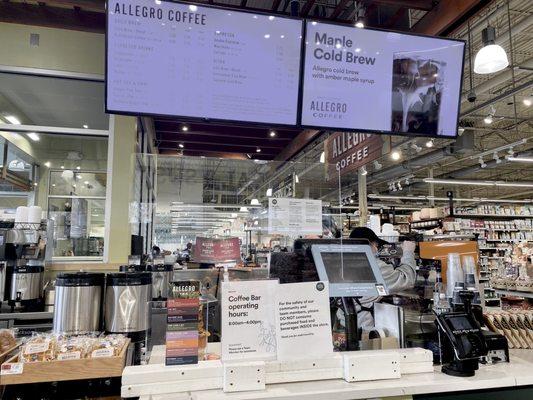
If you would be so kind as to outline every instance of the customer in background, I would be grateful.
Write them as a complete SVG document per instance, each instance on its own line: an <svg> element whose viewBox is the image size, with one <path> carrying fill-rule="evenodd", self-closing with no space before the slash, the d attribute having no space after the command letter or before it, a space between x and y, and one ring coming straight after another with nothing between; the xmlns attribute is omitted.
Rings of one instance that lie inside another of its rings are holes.
<svg viewBox="0 0 533 400"><path fill-rule="evenodd" d="M358 239L364 239L368 240L373 252L377 259L378 264L387 287L389 294L397 293L414 287L416 279L416 264L414 254L416 243L411 241L403 241L402 246L403 254L400 265L396 268L391 265L376 257L380 247L388 243L377 236L373 230L365 227L357 227L351 233L349 238ZM356 308L358 315L358 324L359 328L374 328L374 322L372 313L374 304L380 297L364 297L360 299L356 299Z"/></svg>

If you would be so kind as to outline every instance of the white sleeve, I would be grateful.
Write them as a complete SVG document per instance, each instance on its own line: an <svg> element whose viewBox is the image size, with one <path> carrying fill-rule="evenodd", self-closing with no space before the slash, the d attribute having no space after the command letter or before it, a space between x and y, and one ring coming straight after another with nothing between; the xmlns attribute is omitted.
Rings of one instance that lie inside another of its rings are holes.
<svg viewBox="0 0 533 400"><path fill-rule="evenodd" d="M377 260L388 290L389 294L394 294L413 287L416 280L416 264L413 253L405 253L401 259L401 263L399 267L395 269L392 264L388 264L381 260Z"/></svg>

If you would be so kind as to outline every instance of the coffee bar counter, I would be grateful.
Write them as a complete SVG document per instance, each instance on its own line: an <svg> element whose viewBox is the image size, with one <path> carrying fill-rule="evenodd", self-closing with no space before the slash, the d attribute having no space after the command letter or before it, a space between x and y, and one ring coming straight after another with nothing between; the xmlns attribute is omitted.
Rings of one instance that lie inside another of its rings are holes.
<svg viewBox="0 0 533 400"><path fill-rule="evenodd" d="M349 383L341 379L334 379L275 384L267 384L265 390L259 391L249 391L226 393L221 389L211 390L196 390L192 391L161 394L147 394L139 396L141 400L190 400L216 400L220 399L243 400L275 399L282 400L323 400L327 399L348 400L423 395L439 393L456 393L454 398L459 398L458 392L466 392L488 390L495 391L499 389L505 392L518 387L525 387L533 385L533 352L526 350L511 350L511 362L491 365L481 366L474 377L465 378L446 375L440 372L440 366L435 366L433 372L402 374L402 378ZM150 364L164 366L164 346L155 346L152 353ZM124 385L124 376L122 394L128 389Z"/></svg>

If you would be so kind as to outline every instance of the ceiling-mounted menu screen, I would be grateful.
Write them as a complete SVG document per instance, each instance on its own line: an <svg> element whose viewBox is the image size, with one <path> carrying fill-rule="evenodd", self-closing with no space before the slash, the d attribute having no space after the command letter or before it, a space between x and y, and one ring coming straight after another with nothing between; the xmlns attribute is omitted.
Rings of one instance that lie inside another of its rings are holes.
<svg viewBox="0 0 533 400"><path fill-rule="evenodd" d="M109 0L107 8L107 60L106 83L107 87L106 106L108 112L163 115L272 124L297 125L297 113L302 26L302 21L293 19L163 1L129 0Z"/></svg>
<svg viewBox="0 0 533 400"><path fill-rule="evenodd" d="M335 129L365 130L396 134L456 137L465 42L403 34L307 21L306 32L306 46L304 66L302 113L302 125Z"/></svg>

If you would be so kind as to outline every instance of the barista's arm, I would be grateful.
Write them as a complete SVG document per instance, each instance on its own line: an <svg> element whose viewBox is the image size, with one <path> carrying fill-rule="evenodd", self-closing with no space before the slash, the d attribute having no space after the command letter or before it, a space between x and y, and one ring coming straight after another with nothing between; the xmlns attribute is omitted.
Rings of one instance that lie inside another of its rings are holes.
<svg viewBox="0 0 533 400"><path fill-rule="evenodd" d="M403 254L400 266L396 268L392 265L380 260L378 263L389 292L391 294L399 292L413 287L416 280L416 264L414 256L414 242L404 242L403 249Z"/></svg>

